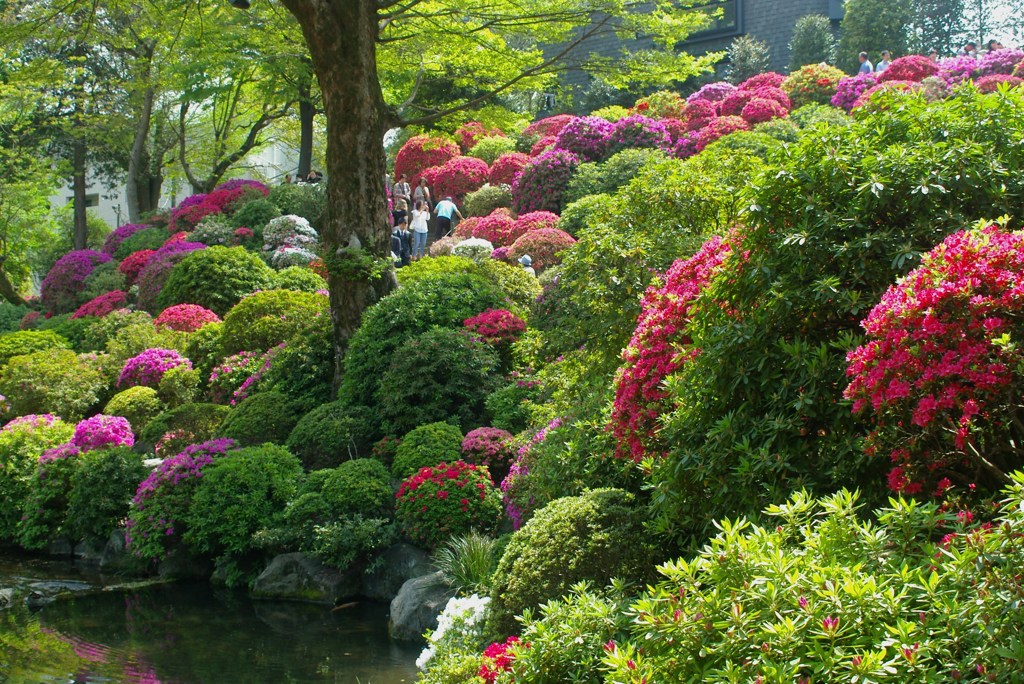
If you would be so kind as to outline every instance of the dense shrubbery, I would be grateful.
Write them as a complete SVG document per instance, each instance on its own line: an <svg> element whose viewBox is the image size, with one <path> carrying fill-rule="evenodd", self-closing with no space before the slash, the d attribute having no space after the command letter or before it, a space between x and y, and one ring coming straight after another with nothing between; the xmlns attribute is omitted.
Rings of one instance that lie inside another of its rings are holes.
<svg viewBox="0 0 1024 684"><path fill-rule="evenodd" d="M299 418L286 396L277 392L260 392L239 403L229 414L219 429L220 435L233 439L243 446L257 445L265 443L284 444L297 423Z"/></svg>
<svg viewBox="0 0 1024 684"><path fill-rule="evenodd" d="M74 427L49 414L29 415L13 420L0 429L0 541L11 542L17 538L18 524L22 516L22 511L28 492L28 485L39 459L44 452L67 442L74 434Z"/></svg>
<svg viewBox="0 0 1024 684"><path fill-rule="evenodd" d="M245 297L226 314L221 335L223 349L226 354L248 351L262 352L290 339L308 328L316 317L327 314L327 299L324 295L288 290L268 290Z"/></svg>
<svg viewBox="0 0 1024 684"><path fill-rule="evenodd" d="M403 481L397 495L397 520L404 534L414 543L429 548L434 548L451 537L466 533L473 529L487 532L495 528L501 516L501 498L486 469L460 461L423 468Z"/></svg>
<svg viewBox="0 0 1024 684"><path fill-rule="evenodd" d="M86 452L80 456L78 465L70 478L70 492L68 496L67 523L64 530L72 539L82 539L101 548L113 530L117 529L128 512L130 503L139 483L149 472L143 464L140 456L127 447L122 446Z"/></svg>
<svg viewBox="0 0 1024 684"><path fill-rule="evenodd" d="M343 402L337 401L322 405L305 414L297 423L289 435L286 444L289 451L301 459L306 470L314 470L336 466L343 461L355 457L359 452L363 437L360 433L361 421L352 416Z"/></svg>
<svg viewBox="0 0 1024 684"><path fill-rule="evenodd" d="M461 458L461 446L463 434L459 428L449 423L438 422L421 425L408 432L402 439L395 454L391 472L394 478L400 480L405 479L425 467L432 467L443 462L455 462Z"/></svg>
<svg viewBox="0 0 1024 684"><path fill-rule="evenodd" d="M0 368L14 357L43 351L63 349L70 349L70 343L52 330L27 330L0 335Z"/></svg>
<svg viewBox="0 0 1024 684"><path fill-rule="evenodd" d="M273 287L273 272L261 259L239 247L218 247L209 248L187 255L173 269L158 297L160 308L186 303L202 306L222 316L247 294Z"/></svg>
<svg viewBox="0 0 1024 684"><path fill-rule="evenodd" d="M103 394L109 385L107 359L93 355L77 355L72 351L60 349L33 353L12 358L0 372L0 395L4 396L8 405L5 413L7 417L46 413L52 413L71 420L80 419L101 400Z"/></svg>

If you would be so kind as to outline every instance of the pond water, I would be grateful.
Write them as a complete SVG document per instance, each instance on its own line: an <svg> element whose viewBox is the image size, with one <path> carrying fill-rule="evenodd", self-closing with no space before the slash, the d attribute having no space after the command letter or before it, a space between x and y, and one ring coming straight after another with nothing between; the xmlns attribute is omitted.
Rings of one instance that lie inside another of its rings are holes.
<svg viewBox="0 0 1024 684"><path fill-rule="evenodd" d="M338 611L319 605L251 600L243 593L214 589L204 584L169 584L128 591L99 592L60 600L31 611L19 600L12 609L0 610L0 684L124 682L134 684L274 684L297 683L391 684L415 681L418 647L389 641L386 629L387 605L366 603ZM23 588L43 582L69 582L72 590L103 585L103 578L78 575L67 564L0 557L0 588L15 585Z"/></svg>

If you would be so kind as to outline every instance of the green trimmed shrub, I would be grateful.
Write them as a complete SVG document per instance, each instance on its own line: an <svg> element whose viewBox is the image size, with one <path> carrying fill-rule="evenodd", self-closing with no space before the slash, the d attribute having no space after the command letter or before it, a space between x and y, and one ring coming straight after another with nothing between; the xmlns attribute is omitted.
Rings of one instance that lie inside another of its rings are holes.
<svg viewBox="0 0 1024 684"><path fill-rule="evenodd" d="M437 327L406 341L401 353L396 355L380 380L376 403L385 431L391 434L402 434L421 424L451 419L459 422L466 430L483 425L486 395L500 384L500 363L498 355L493 348L464 331L449 330Z"/></svg>
<svg viewBox="0 0 1024 684"><path fill-rule="evenodd" d="M140 456L127 447L115 447L87 452L78 457L81 462L71 475L65 531L73 540L84 540L100 548L127 516L132 498L139 484L149 472Z"/></svg>
<svg viewBox="0 0 1024 684"><path fill-rule="evenodd" d="M793 110L788 119L802 129L815 126L822 122L826 123L831 127L847 127L852 123L853 119L839 108L816 103L811 103ZM767 122L758 126L759 131L761 127L773 122Z"/></svg>
<svg viewBox="0 0 1024 684"><path fill-rule="evenodd" d="M71 348L70 342L52 330L27 330L0 334L0 367L6 364L11 358L36 352L62 349L67 350Z"/></svg>
<svg viewBox="0 0 1024 684"><path fill-rule="evenodd" d="M207 385L212 370L225 358L221 342L221 336L223 328L223 322L216 322L207 324L189 335L184 350L185 356L193 362L193 367L199 371L201 387Z"/></svg>
<svg viewBox="0 0 1024 684"><path fill-rule="evenodd" d="M305 469L310 471L333 467L347 459L353 458L360 452L360 445L363 441L359 431L363 422L353 417L343 401L335 401L320 406L305 414L298 422L288 437L286 447L301 460Z"/></svg>
<svg viewBox="0 0 1024 684"><path fill-rule="evenodd" d="M788 118L777 118L758 124L754 127L753 132L765 135L780 143L789 143L798 141L800 133L800 128L792 119ZM722 142L734 135L733 133L722 138L715 142ZM746 131L738 131L737 134ZM761 156L762 159L766 158Z"/></svg>
<svg viewBox="0 0 1024 684"><path fill-rule="evenodd" d="M280 524L287 504L297 492L302 474L301 462L281 446L263 445L238 449L225 458L216 459L204 469L202 478L194 493L185 520L188 527L183 539L196 551L214 556L225 573L228 586L237 586L249 580L246 558L254 549L253 537L259 530Z"/></svg>
<svg viewBox="0 0 1024 684"><path fill-rule="evenodd" d="M289 290L314 293L318 291L327 289L327 284L323 277L306 267L298 266L290 266L274 273L274 289Z"/></svg>
<svg viewBox="0 0 1024 684"><path fill-rule="evenodd" d="M233 439L243 446L250 446L266 443L283 444L298 422L298 418L287 397L280 393L271 391L258 393L244 400L230 412L219 431L221 436Z"/></svg>
<svg viewBox="0 0 1024 684"><path fill-rule="evenodd" d="M504 136L491 136L480 139L467 153L467 156L478 158L486 162L489 166L493 164L496 159L504 154L514 152L516 147L514 139ZM472 214L475 215L487 215L485 214Z"/></svg>
<svg viewBox="0 0 1024 684"><path fill-rule="evenodd" d="M28 493L28 484L41 455L47 450L69 441L74 434L74 426L52 416L27 416L13 421L0 429L0 542L11 542L16 539L18 522Z"/></svg>
<svg viewBox="0 0 1024 684"><path fill-rule="evenodd" d="M310 326L301 336L294 338L282 349L273 355L270 365L261 379L258 387L282 393L289 399L298 415L306 413L318 406L331 401L332 387L335 362L330 316L324 315L313 318ZM372 427L360 428L359 434L371 438ZM365 409L355 411L353 406L352 416L361 415ZM365 423L365 418L359 418Z"/></svg>
<svg viewBox="0 0 1024 684"><path fill-rule="evenodd" d="M269 221L282 215L280 209L268 199L257 199L246 203L239 208L231 218L231 223L235 228L246 227L253 231L255 238L262 239L262 231Z"/></svg>
<svg viewBox="0 0 1024 684"><path fill-rule="evenodd" d="M49 319L41 319L36 327L37 331L52 331L68 341L72 349L80 352L85 350L84 343L86 334L94 319L89 317L74 319L69 313L54 316Z"/></svg>
<svg viewBox="0 0 1024 684"><path fill-rule="evenodd" d="M479 189L466 195L463 201L463 208L466 216L480 217L487 216L497 208L511 208L512 198L511 192L507 187L486 184Z"/></svg>
<svg viewBox="0 0 1024 684"><path fill-rule="evenodd" d="M181 436L175 439L176 443L184 442L181 447L196 443L200 443L213 438L219 434L220 427L231 412L230 407L206 403L195 403L184 405L161 413L149 422L139 436L139 441L148 445L157 445L169 432ZM170 448L165 455L173 455L179 452Z"/></svg>
<svg viewBox="0 0 1024 684"><path fill-rule="evenodd" d="M107 415L120 416L126 418L131 426L134 433L138 434L142 432L151 420L160 414L165 410L165 406L159 398L155 389L144 386L134 386L115 394L107 403L102 412Z"/></svg>
<svg viewBox="0 0 1024 684"><path fill-rule="evenodd" d="M18 527L18 542L25 548L31 550L44 550L51 541L68 532L66 527L71 481L80 466L80 455L78 449L69 445L62 445L49 452L47 460L38 460L29 479L23 511Z"/></svg>
<svg viewBox="0 0 1024 684"><path fill-rule="evenodd" d="M642 169L651 164L663 161L668 158L663 151L656 149L625 149L613 155L603 162L598 163L590 162L581 164L571 179L563 200L566 205L590 195L599 194L612 194L635 178ZM559 228L565 229L559 223Z"/></svg>
<svg viewBox="0 0 1024 684"><path fill-rule="evenodd" d="M403 480L424 467L432 467L444 462L450 463L461 459L461 445L464 435L458 427L443 421L419 426L407 433L403 438L397 449L391 471L393 477L398 480Z"/></svg>
<svg viewBox="0 0 1024 684"><path fill-rule="evenodd" d="M595 216L607 215L614 209L615 201L609 194L589 194L567 205L561 214L558 225L560 229L578 239L589 227ZM543 273L548 274L550 268Z"/></svg>
<svg viewBox="0 0 1024 684"><path fill-rule="evenodd" d="M535 383L528 380L513 377L512 381L501 386L490 393L485 400L485 407L492 418L492 426L515 434L527 428L531 421L530 406L534 404L538 398L539 392Z"/></svg>
<svg viewBox="0 0 1024 684"><path fill-rule="evenodd" d="M448 255L421 259L397 270L396 275L401 286L409 286L421 281L438 275L465 274L475 273L477 266L471 259Z"/></svg>
<svg viewBox="0 0 1024 684"><path fill-rule="evenodd" d="M767 161L778 151L783 144L767 133L759 131L739 131L723 137L708 145L705 151L712 148L749 153L751 155Z"/></svg>
<svg viewBox="0 0 1024 684"><path fill-rule="evenodd" d="M245 297L224 316L221 340L225 356L244 351L263 352L302 333L309 328L316 317L328 315L328 301L326 295L288 290L266 290Z"/></svg>
<svg viewBox="0 0 1024 684"><path fill-rule="evenodd" d="M478 271L498 286L513 306L509 307L516 315L524 315L530 308L541 293L541 287L536 277L532 276L519 266L492 259L477 265Z"/></svg>
<svg viewBox="0 0 1024 684"><path fill-rule="evenodd" d="M170 407L175 407L194 402L199 395L200 374L198 370L183 365L168 369L161 378L157 390L160 400Z"/></svg>
<svg viewBox="0 0 1024 684"><path fill-rule="evenodd" d="M137 231L121 242L116 249L113 255L115 260L120 261L134 252L145 250L158 250L170 236L167 230L159 227L151 227Z"/></svg>
<svg viewBox="0 0 1024 684"><path fill-rule="evenodd" d="M117 366L118 371L128 359L135 357L147 349L154 348L181 350L188 338L187 334L165 328L156 328L153 324L151 319L147 320L139 319L138 323L131 323L120 328L114 334L107 342L106 347L110 355L112 363Z"/></svg>
<svg viewBox="0 0 1024 684"><path fill-rule="evenodd" d="M298 215L308 220L314 228L319 229L326 202L325 197L325 183L311 185L303 185L293 184L277 186L272 188L268 197L269 201L279 208L282 215Z"/></svg>
<svg viewBox="0 0 1024 684"><path fill-rule="evenodd" d="M84 288L81 294L83 301L88 301L106 293L118 290L125 291L126 278L118 269L119 263L115 261L110 261L96 266L84 282Z"/></svg>
<svg viewBox="0 0 1024 684"><path fill-rule="evenodd" d="M6 398L9 405L8 417L32 414L53 413L66 419L75 421L81 419L101 400L110 380L104 372L105 358L98 358L94 355L77 355L70 350L52 349L12 358L0 372L0 393Z"/></svg>
<svg viewBox="0 0 1024 684"><path fill-rule="evenodd" d="M273 270L257 256L240 247L227 247L215 246L189 253L173 269L157 299L160 308L185 303L197 304L213 311L222 317L247 294L272 287L274 274Z"/></svg>
<svg viewBox="0 0 1024 684"><path fill-rule="evenodd" d="M108 341L115 337L120 330L129 326L145 324L152 325L153 319L148 313L141 311L118 310L98 319L91 319L90 324L86 329L83 337L82 346L84 351L93 351L97 352L107 350Z"/></svg>
<svg viewBox="0 0 1024 684"><path fill-rule="evenodd" d="M588 580L602 587L612 579L641 579L651 566L652 553L644 542L644 516L630 493L614 489L596 489L578 496L559 499L539 510L532 519L513 535L499 563L493 579L491 609L487 623L487 632L498 639L520 630L513 617L569 592L573 585Z"/></svg>
<svg viewBox="0 0 1024 684"><path fill-rule="evenodd" d="M23 317L31 310L26 306L16 305L6 301L0 301L0 334L11 332L18 331Z"/></svg>
<svg viewBox="0 0 1024 684"><path fill-rule="evenodd" d="M390 517L394 507L394 493L391 486L389 473L382 463L374 459L363 458L346 461L329 471L324 478L320 491L333 514L342 516L360 514L370 517Z"/></svg>

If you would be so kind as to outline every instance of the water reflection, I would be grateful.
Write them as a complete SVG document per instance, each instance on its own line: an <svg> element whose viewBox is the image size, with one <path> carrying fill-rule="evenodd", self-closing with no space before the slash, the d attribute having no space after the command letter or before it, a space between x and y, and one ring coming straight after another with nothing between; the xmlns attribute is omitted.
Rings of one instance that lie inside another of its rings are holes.
<svg viewBox="0 0 1024 684"><path fill-rule="evenodd" d="M316 682L383 684L414 681L417 648L394 644L386 636L386 606L369 604L334 612L323 606L289 603L253 601L243 594L212 589L205 585L167 585L125 594L99 594L54 603L33 614L22 607L0 612L0 684L25 684L41 682L123 682L133 684L194 684Z"/></svg>

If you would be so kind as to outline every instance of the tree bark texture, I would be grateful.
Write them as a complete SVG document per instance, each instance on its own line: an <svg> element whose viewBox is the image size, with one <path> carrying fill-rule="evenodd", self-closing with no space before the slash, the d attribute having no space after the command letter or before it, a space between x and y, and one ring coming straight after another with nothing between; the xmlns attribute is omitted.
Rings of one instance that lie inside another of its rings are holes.
<svg viewBox="0 0 1024 684"><path fill-rule="evenodd" d="M146 144L149 137L152 112L154 101L154 90L151 86L144 92L142 105L139 112L132 146L129 159L126 186L126 199L130 223L140 222L142 213L147 210L149 189L148 156L146 152ZM142 198L143 193L148 197Z"/></svg>
<svg viewBox="0 0 1024 684"><path fill-rule="evenodd" d="M283 4L297 18L305 37L323 98L327 129L326 169L327 177L327 202L321 236L323 249L328 257L344 249L378 259L390 254L390 235L383 181L386 163L383 141L387 112L377 74L376 55L378 21L375 3L367 0L283 0ZM368 278L333 272L328 275L335 355L335 386L340 380L347 343L359 325L363 311L398 286L392 268L383 277Z"/></svg>
<svg viewBox="0 0 1024 684"><path fill-rule="evenodd" d="M308 175L312 165L313 131L315 109L312 99L312 84L305 73L299 87L299 109L300 139L297 175L300 179Z"/></svg>
<svg viewBox="0 0 1024 684"><path fill-rule="evenodd" d="M73 249L78 250L86 249L88 236L86 205L87 186L86 181L86 157L87 151L85 141L77 138L73 143L73 175L72 179L73 197Z"/></svg>

